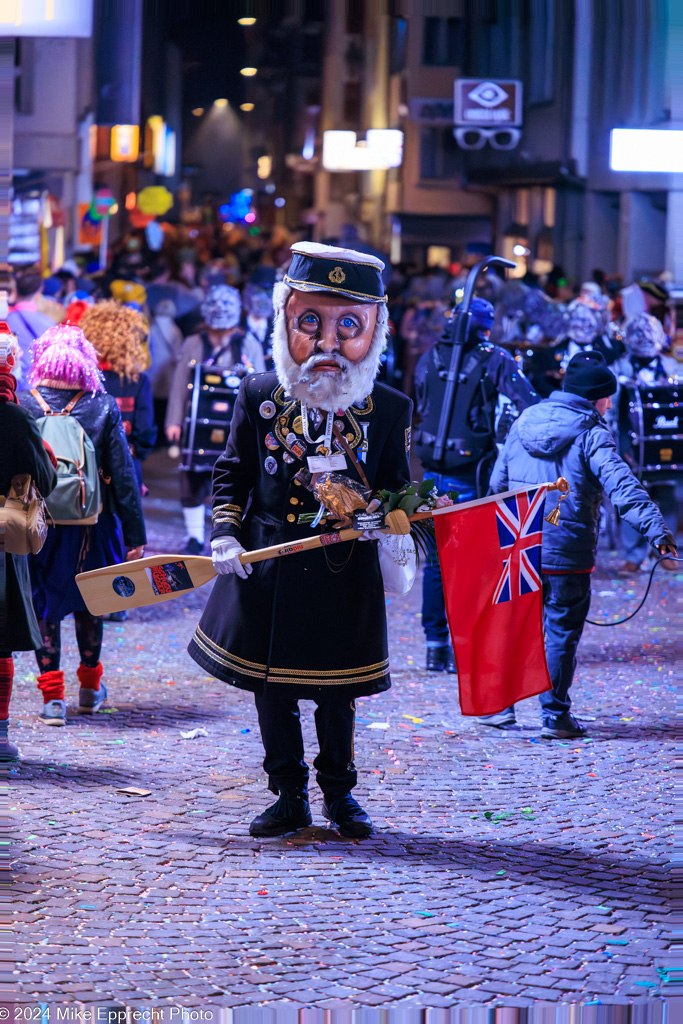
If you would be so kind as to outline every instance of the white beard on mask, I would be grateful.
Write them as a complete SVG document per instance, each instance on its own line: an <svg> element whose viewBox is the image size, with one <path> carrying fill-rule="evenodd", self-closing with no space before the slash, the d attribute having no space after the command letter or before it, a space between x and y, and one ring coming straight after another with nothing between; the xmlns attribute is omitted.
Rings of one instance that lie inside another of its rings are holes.
<svg viewBox="0 0 683 1024"><path fill-rule="evenodd" d="M276 283L273 295L274 303L274 323L272 337L272 350L277 376L287 395L313 408L332 412L343 411L362 402L371 393L380 365L381 356L386 346L388 334L388 308L384 302L378 304L377 319L368 353L360 362L351 363L336 352L332 357L328 355L314 355L301 365L296 363L289 351L285 307L292 290L286 283ZM340 374L313 374L313 368L318 361L330 362L330 358L334 359L342 369Z"/></svg>

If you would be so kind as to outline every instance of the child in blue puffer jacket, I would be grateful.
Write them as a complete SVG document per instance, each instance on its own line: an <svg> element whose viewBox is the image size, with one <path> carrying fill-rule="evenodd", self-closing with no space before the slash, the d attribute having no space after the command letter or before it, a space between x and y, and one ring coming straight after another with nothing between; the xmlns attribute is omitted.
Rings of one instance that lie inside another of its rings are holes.
<svg viewBox="0 0 683 1024"><path fill-rule="evenodd" d="M576 665L576 653L590 605L590 575L595 566L601 501L605 493L619 515L661 553L676 556L675 540L659 509L617 451L615 440L603 418L617 389L617 380L598 351L578 353L568 364L562 391L525 410L513 425L495 465L490 482L490 493L495 494L564 476L572 488L563 503L559 527L544 522L542 552L544 623L546 654L553 690L540 695L543 738L571 738L585 735L586 730L571 713L569 693ZM480 721L501 728L515 722L514 707ZM549 495L547 512L554 505L554 498Z"/></svg>

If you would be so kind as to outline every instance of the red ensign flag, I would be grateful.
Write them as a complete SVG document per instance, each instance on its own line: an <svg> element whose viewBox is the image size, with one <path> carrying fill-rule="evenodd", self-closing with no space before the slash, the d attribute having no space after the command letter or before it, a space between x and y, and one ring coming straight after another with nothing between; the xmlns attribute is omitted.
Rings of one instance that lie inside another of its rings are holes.
<svg viewBox="0 0 683 1024"><path fill-rule="evenodd" d="M551 689L544 648L542 606L541 551L543 515L547 485L514 491L434 511L434 520L447 614L457 666L460 704L463 715L479 716L496 713L521 700Z"/></svg>

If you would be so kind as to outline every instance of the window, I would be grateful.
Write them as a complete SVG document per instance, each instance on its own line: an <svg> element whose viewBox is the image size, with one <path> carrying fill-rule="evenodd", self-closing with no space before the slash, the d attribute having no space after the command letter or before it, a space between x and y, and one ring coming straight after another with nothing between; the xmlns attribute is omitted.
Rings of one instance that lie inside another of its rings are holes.
<svg viewBox="0 0 683 1024"><path fill-rule="evenodd" d="M391 17L390 65L390 75L398 74L404 70L405 65L408 24L407 19L399 17Z"/></svg>
<svg viewBox="0 0 683 1024"><path fill-rule="evenodd" d="M527 102L533 104L553 101L554 96L553 68L554 48L554 13L552 0L536 1L532 6L531 15L528 26L529 54L527 68Z"/></svg>
<svg viewBox="0 0 683 1024"><path fill-rule="evenodd" d="M464 31L463 20L459 17L435 17L429 16L424 18L423 53L423 64L431 66L461 66L463 62L464 42Z"/></svg>
<svg viewBox="0 0 683 1024"><path fill-rule="evenodd" d="M448 127L430 127L424 126L421 131L420 144L420 179L458 179L461 173L462 165L462 153L455 140L452 128Z"/></svg>

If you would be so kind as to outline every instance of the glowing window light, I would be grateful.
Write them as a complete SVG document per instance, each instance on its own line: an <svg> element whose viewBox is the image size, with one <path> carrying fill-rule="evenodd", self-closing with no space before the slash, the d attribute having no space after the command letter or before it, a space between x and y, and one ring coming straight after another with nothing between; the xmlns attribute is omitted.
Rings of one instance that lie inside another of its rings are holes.
<svg viewBox="0 0 683 1024"><path fill-rule="evenodd" d="M394 129L372 129L367 131L365 143L358 143L355 131L327 131L323 133L323 144L322 161L325 169L331 171L383 170L402 165L403 133Z"/></svg>
<svg viewBox="0 0 683 1024"><path fill-rule="evenodd" d="M270 177L272 170L272 157L269 155L264 155L259 157L257 163L257 175L259 179L264 180Z"/></svg>
<svg viewBox="0 0 683 1024"><path fill-rule="evenodd" d="M246 77L254 77L257 73L257 68L251 67L245 67L240 70L240 74Z"/></svg>
<svg viewBox="0 0 683 1024"><path fill-rule="evenodd" d="M204 113L204 108L202 107L197 107L192 110L192 114L196 117L201 117Z"/></svg>
<svg viewBox="0 0 683 1024"><path fill-rule="evenodd" d="M253 110L255 106L253 102L245 102L240 105L240 109L245 112L249 112Z"/></svg>
<svg viewBox="0 0 683 1024"><path fill-rule="evenodd" d="M116 125L111 128L110 151L111 160L115 162L136 162L139 154L139 127L135 125Z"/></svg>
<svg viewBox="0 0 683 1024"><path fill-rule="evenodd" d="M257 20L255 17L243 17L238 19L238 24L244 26L250 26L255 24Z"/></svg>
<svg viewBox="0 0 683 1024"><path fill-rule="evenodd" d="M629 129L615 129L611 131L610 168L615 171L635 171L673 173L683 173L683 130Z"/></svg>

